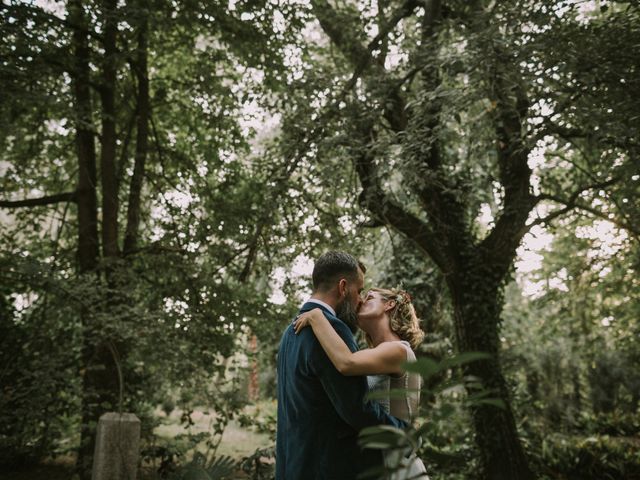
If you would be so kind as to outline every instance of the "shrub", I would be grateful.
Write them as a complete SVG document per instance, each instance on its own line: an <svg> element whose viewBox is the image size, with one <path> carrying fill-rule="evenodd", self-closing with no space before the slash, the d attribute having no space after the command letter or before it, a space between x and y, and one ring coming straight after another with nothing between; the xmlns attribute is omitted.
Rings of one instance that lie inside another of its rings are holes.
<svg viewBox="0 0 640 480"><path fill-rule="evenodd" d="M541 458L542 462L546 467L546 473L552 478L556 478L560 475L571 480L597 480L640 479L640 450L636 439L604 436L595 436L583 437L551 434L542 441Z"/></svg>

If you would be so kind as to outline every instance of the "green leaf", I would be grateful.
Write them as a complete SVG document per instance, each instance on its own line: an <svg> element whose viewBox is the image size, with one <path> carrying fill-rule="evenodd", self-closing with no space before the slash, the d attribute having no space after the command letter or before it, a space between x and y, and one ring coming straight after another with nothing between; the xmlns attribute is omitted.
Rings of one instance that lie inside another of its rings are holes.
<svg viewBox="0 0 640 480"><path fill-rule="evenodd" d="M483 352L464 352L447 359L443 360L442 364L448 368L463 365L477 361L490 359L492 356L491 354Z"/></svg>
<svg viewBox="0 0 640 480"><path fill-rule="evenodd" d="M506 406L505 402L501 399L493 398L488 398L484 399L481 399L475 400L468 402L474 405L486 405L491 406L505 410Z"/></svg>
<svg viewBox="0 0 640 480"><path fill-rule="evenodd" d="M415 362L411 362L404 364L404 368L409 372L419 373L426 379L427 379L438 373L442 370L441 364L438 363L431 359L427 358L420 358Z"/></svg>

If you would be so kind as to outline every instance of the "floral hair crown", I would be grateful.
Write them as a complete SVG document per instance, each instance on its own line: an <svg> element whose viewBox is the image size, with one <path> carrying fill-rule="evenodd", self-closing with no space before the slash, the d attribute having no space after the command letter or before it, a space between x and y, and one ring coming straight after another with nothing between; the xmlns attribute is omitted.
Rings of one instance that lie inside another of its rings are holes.
<svg viewBox="0 0 640 480"><path fill-rule="evenodd" d="M409 293L403 290L400 290L396 295L394 299L398 304L409 303L411 302L411 297Z"/></svg>

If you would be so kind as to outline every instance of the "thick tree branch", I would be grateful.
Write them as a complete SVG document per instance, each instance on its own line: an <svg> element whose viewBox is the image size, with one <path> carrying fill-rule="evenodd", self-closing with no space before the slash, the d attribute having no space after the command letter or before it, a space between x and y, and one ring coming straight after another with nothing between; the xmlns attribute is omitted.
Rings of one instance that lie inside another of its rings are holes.
<svg viewBox="0 0 640 480"><path fill-rule="evenodd" d="M14 201L0 200L0 207L12 209L12 208L31 207L55 204L62 202L77 202L77 192L73 191L30 199L20 200Z"/></svg>
<svg viewBox="0 0 640 480"><path fill-rule="evenodd" d="M373 52L402 19L412 14L420 3L409 0L396 10L379 34L365 48L360 39L363 35L349 34L352 30L344 29L345 25L353 25L354 20L331 7L326 0L314 0L313 5L315 13L324 31L355 68L350 81L346 84L343 95L349 92L355 85L357 80L371 67L372 71L371 83L375 82L378 91L380 82L388 82L389 86L380 102L384 105L383 116L395 132L404 132L408 125L405 99L401 96L400 88L405 79L400 82L390 79L382 64L374 60ZM371 211L374 217L373 224L386 223L411 238L446 271L450 270L452 257L448 252L447 257L440 247L451 243L441 235L437 236L429 225L405 210L385 194L376 176L373 161L366 152L357 155L355 160L356 166L363 188L360 202ZM423 25L425 35L424 42L431 42L437 31L437 25L440 18L440 1L430 1L426 7ZM440 225L441 232L449 232L446 221L442 218L446 209L431 208L431 217L435 220L434 225ZM428 127L431 132L437 124L439 108L430 107ZM373 126L364 127L356 127L365 144L373 133ZM434 145L427 154L434 168L440 153ZM447 205L450 210L454 202L450 194ZM430 81L438 81L437 72L435 77L428 75ZM434 195L430 193L430 204L434 203ZM411 72L409 78L416 74ZM431 52L432 58L435 52ZM443 186L442 191L447 189Z"/></svg>
<svg viewBox="0 0 640 480"><path fill-rule="evenodd" d="M91 52L87 36L80 28L73 31L72 41L73 57L74 65L73 69L76 75L72 77L76 136L75 134L78 165L78 255L81 272L91 272L97 267L99 252L97 206L97 194L96 190L97 176L95 145L95 132L92 116L93 108L91 94L88 83L91 76L90 64ZM68 18L74 23L81 25L88 26L89 22L85 15L82 0L70 0L68 4Z"/></svg>
<svg viewBox="0 0 640 480"><path fill-rule="evenodd" d="M406 144L404 153L411 158L422 179L418 192L421 201L441 247L454 268L462 265L462 252L468 252L473 245L473 241L466 218L466 209L464 195L460 195L460 187L455 176L442 167L443 159L442 154L443 148L442 139L438 132L441 126L441 115L443 107L443 98L435 94L430 100L419 102L411 112L412 121L408 128L407 134L412 140ZM419 68L422 91L434 93L442 88L442 78L438 60L440 44L438 38L442 24L442 2L438 0L426 0L424 4L425 11L421 25L421 33L422 49Z"/></svg>
<svg viewBox="0 0 640 480"><path fill-rule="evenodd" d="M332 42L349 61L352 65L357 66L361 64L367 65L371 62L372 58L371 52L366 49L361 40L364 36L364 32L357 32L352 28L354 23L353 19L342 13L340 13L331 6L327 0L312 0L312 9L323 30L329 37Z"/></svg>
<svg viewBox="0 0 640 480"><path fill-rule="evenodd" d="M557 137L570 144L586 156L577 142L579 140L591 140L603 148L618 148L627 151L637 148L639 144L629 137L619 137L611 135L606 135L601 132L596 132L574 127L570 127L558 124L548 118L543 121L534 138L536 141L547 136Z"/></svg>
<svg viewBox="0 0 640 480"><path fill-rule="evenodd" d="M567 207L560 208L554 211L543 217L541 217L530 223L526 225L524 229L523 236L527 232L531 230L534 226L543 225L550 225L552 221L568 213L575 208L572 206L565 206Z"/></svg>
<svg viewBox="0 0 640 480"><path fill-rule="evenodd" d="M126 132L124 140L123 140L119 158L116 168L116 172L118 191L120 191L120 186L126 169L128 152L129 152L129 146L138 114L136 106L131 113L131 117L129 119L125 130Z"/></svg>
<svg viewBox="0 0 640 480"><path fill-rule="evenodd" d="M436 222L442 222L444 204L448 203L448 210L452 207L457 211L453 214L459 218L463 216L462 207L453 195L445 193L450 190L446 176L439 172L441 162L440 147L436 131L440 123L440 114L442 110L442 101L436 98L426 102L422 102L419 107L419 111L414 113L413 136L423 138L428 141L413 142L419 146L419 151L414 153L418 166L429 169L434 181L423 182L423 187L419 193L425 208ZM425 14L422 20L421 35L423 44L429 58L437 58L437 46L434 41L441 18L441 2L436 0L426 2ZM442 80L437 66L433 63L423 65L421 69L421 79L425 91L434 92L440 87Z"/></svg>
<svg viewBox="0 0 640 480"><path fill-rule="evenodd" d="M257 256L259 246L259 242L264 228L266 226L264 222L260 222L257 226L251 241L247 245L249 251L247 256L245 260L244 266L238 278L241 283L246 283L253 269Z"/></svg>
<svg viewBox="0 0 640 480"><path fill-rule="evenodd" d="M538 132L534 138L534 140L539 140L546 136L557 136L568 142L573 143L574 139L579 138L585 138L589 136L584 130L572 127L560 125L554 122L549 117L542 122L541 126L538 130Z"/></svg>
<svg viewBox="0 0 640 480"><path fill-rule="evenodd" d="M377 0L377 26L379 31L385 29L388 23L386 18L385 13L389 5L389 0ZM388 50L388 36L382 39L380 47L380 53L377 60L383 66L387 58Z"/></svg>
<svg viewBox="0 0 640 480"><path fill-rule="evenodd" d="M522 236L533 227L539 225L548 225L554 220L574 210L582 210L591 214L596 217L606 220L626 230L637 238L635 239L640 239L640 229L626 222L610 218L609 215L591 206L580 201L581 194L590 190L602 189L610 186L622 180L622 177L614 177L603 181L594 183L578 188L567 197L551 194L541 194L535 197L536 203L547 200L564 206L546 215L535 220L524 227L522 231Z"/></svg>
<svg viewBox="0 0 640 480"><path fill-rule="evenodd" d="M436 236L428 224L403 208L385 193L379 180L374 162L368 151L365 151L355 159L355 166L363 189L360 198L360 203L372 213L374 220L390 226L416 243L441 269L445 274L450 271L450 263L438 246L443 242L438 242Z"/></svg>
<svg viewBox="0 0 640 480"><path fill-rule="evenodd" d="M138 240L141 211L141 202L142 188L145 175L145 169L148 152L150 105L147 50L148 50L148 20L146 16L140 20L137 33L138 39L138 47L137 58L133 65L137 83L136 109L137 115L137 131L134 169L130 185L127 210L127 220L124 243L123 247L124 251L135 249ZM146 1L141 1L141 11L147 12Z"/></svg>
<svg viewBox="0 0 640 480"><path fill-rule="evenodd" d="M373 60L373 52L379 48L385 48L384 42L388 40L388 36L391 31L396 28L399 22L413 13L413 12L418 5L418 0L406 0L394 13L391 17L388 22L380 27L379 32L369 43L366 48L367 54L356 64L357 66L354 75L361 75ZM381 69L384 69L384 63L377 62Z"/></svg>
<svg viewBox="0 0 640 480"><path fill-rule="evenodd" d="M532 145L523 138L525 121L530 103L521 76L513 66L513 60L499 45L493 45L494 56L493 75L491 82L490 98L495 106L494 127L496 134L499 178L504 190L504 205L493 229L480 245L485 254L491 262L501 265L505 272L509 267L526 229L526 223L530 212L536 204L536 200L531 193L530 177L532 172L528 164L528 156Z"/></svg>
<svg viewBox="0 0 640 480"><path fill-rule="evenodd" d="M559 200L561 197L550 194L541 194L536 197L537 201L548 199L567 205L574 205L575 203L584 192L591 190L606 188L615 184L622 180L622 177L613 177L604 181L595 182L577 189L565 200Z"/></svg>
<svg viewBox="0 0 640 480"><path fill-rule="evenodd" d="M515 190L505 197L504 206L492 230L480 244L485 253L506 268L510 265L518 245L527 230L526 223L529 214L536 203L536 198L529 193L529 179L530 173L527 166L527 170L523 170L515 177L523 184L520 190ZM526 190L524 183L526 178Z"/></svg>

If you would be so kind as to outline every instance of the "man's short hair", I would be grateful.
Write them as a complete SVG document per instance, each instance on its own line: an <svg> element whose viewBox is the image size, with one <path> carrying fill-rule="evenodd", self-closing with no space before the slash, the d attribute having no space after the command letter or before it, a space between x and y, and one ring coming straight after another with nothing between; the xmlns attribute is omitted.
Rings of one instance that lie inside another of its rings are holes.
<svg viewBox="0 0 640 480"><path fill-rule="evenodd" d="M346 252L336 251L328 251L321 255L315 263L312 275L313 291L327 291L334 287L339 280L346 277L352 280L356 280L358 275L358 267L363 273L367 272L365 266L354 257Z"/></svg>

